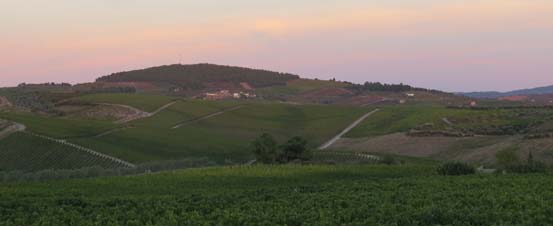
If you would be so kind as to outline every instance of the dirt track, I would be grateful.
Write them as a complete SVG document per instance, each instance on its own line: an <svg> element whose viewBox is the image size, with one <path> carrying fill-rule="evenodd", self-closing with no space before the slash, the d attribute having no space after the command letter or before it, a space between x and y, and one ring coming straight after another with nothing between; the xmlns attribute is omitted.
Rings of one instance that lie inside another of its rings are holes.
<svg viewBox="0 0 553 226"><path fill-rule="evenodd" d="M344 135L354 128L364 120L371 115L379 111L381 109L376 109L372 111L368 113L367 113L355 121L340 133L322 145L317 149L322 150L326 149L331 146L337 141Z"/></svg>
<svg viewBox="0 0 553 226"><path fill-rule="evenodd" d="M159 113L160 112L176 103L178 101L174 101L172 102L164 105L159 108L153 112L149 113L136 108L131 106L119 104L114 104L102 103L99 105L113 106L125 108L129 110L133 113L123 118L116 121L116 123L121 124L140 119L145 118L151 117Z"/></svg>
<svg viewBox="0 0 553 226"><path fill-rule="evenodd" d="M173 129L177 129L186 125L188 125L192 123L200 121L214 117L231 111L237 110L243 107L244 106L240 105L238 106L237 106L227 109L217 112L201 117L187 121L180 123L171 128Z"/></svg>
<svg viewBox="0 0 553 226"><path fill-rule="evenodd" d="M4 138L16 132L25 131L26 127L25 125L13 122L10 123L12 124L4 129L5 130L0 131L0 139Z"/></svg>
<svg viewBox="0 0 553 226"><path fill-rule="evenodd" d="M0 108L3 107L8 107L12 106L12 103L6 98L2 96L0 96Z"/></svg>

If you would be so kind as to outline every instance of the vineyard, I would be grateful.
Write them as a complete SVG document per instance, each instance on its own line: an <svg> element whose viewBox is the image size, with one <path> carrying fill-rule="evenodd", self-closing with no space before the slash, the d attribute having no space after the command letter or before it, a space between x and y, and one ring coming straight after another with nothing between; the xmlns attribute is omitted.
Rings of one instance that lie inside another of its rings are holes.
<svg viewBox="0 0 553 226"><path fill-rule="evenodd" d="M345 166L262 166L195 169L140 176L57 181L48 183L13 183L0 185L0 225L548 225L553 224L553 192L550 188L553 184L553 179L548 175L482 175L449 177L436 175L434 167L413 165L395 166L369 165L349 165Z"/></svg>
<svg viewBox="0 0 553 226"><path fill-rule="evenodd" d="M0 143L0 161L1 171L17 170L27 172L49 169L76 169L85 167L98 166L105 168L111 168L124 167L124 165L111 159L97 156L69 145L64 145L54 141L39 137L26 133L17 133L5 138Z"/></svg>

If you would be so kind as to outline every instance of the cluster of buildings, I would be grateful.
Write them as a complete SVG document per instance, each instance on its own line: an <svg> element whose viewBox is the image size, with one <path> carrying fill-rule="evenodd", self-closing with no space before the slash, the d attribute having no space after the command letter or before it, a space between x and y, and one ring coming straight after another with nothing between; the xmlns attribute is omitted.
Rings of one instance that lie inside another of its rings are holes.
<svg viewBox="0 0 553 226"><path fill-rule="evenodd" d="M232 99L242 99L257 98L256 94L253 94L241 91L239 92L232 92L228 90L221 90L213 93L209 93L209 92L204 94L204 99L209 100L213 100Z"/></svg>

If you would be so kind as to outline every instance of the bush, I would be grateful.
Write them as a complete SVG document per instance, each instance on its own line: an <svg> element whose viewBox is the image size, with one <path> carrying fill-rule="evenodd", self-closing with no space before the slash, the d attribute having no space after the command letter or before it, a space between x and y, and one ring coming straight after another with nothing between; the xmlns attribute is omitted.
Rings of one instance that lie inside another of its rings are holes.
<svg viewBox="0 0 553 226"><path fill-rule="evenodd" d="M535 162L532 164L522 164L512 165L506 168L507 171L513 173L518 173L522 174L529 173L542 173L546 172L546 168L547 168L545 164L541 162Z"/></svg>
<svg viewBox="0 0 553 226"><path fill-rule="evenodd" d="M475 174L476 171L475 168L465 163L456 162L452 162L450 163L446 163L438 167L437 172L441 175L454 175L452 176L459 175L464 175Z"/></svg>
<svg viewBox="0 0 553 226"><path fill-rule="evenodd" d="M395 158L391 155L386 155L384 156L383 157L383 158L379 160L379 163L388 165L392 165L396 163L396 162Z"/></svg>
<svg viewBox="0 0 553 226"><path fill-rule="evenodd" d="M253 149L253 151L256 157L257 161L267 164L270 164L275 162L278 154L277 143L273 137L269 134L265 133L253 141L251 145Z"/></svg>

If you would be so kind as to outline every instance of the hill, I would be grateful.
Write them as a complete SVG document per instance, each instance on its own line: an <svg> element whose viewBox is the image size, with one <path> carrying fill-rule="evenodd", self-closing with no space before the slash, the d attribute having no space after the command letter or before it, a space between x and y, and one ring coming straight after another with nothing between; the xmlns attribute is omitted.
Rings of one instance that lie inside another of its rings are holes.
<svg viewBox="0 0 553 226"><path fill-rule="evenodd" d="M493 99L497 98L513 96L525 96L534 95L549 94L553 94L553 85L551 86L547 86L535 88L527 89L516 90L507 92L479 92L459 93L459 94L470 97L477 98L489 98Z"/></svg>
<svg viewBox="0 0 553 226"><path fill-rule="evenodd" d="M187 90L201 90L213 88L241 89L244 88L259 88L271 86L285 86L287 81L298 79L299 76L291 74L239 67L224 66L211 64L206 64L184 65L176 64L149 68L145 69L116 73L98 78L95 82L123 83L136 82L151 83L157 86L166 87L172 90L176 90L180 89Z"/></svg>

